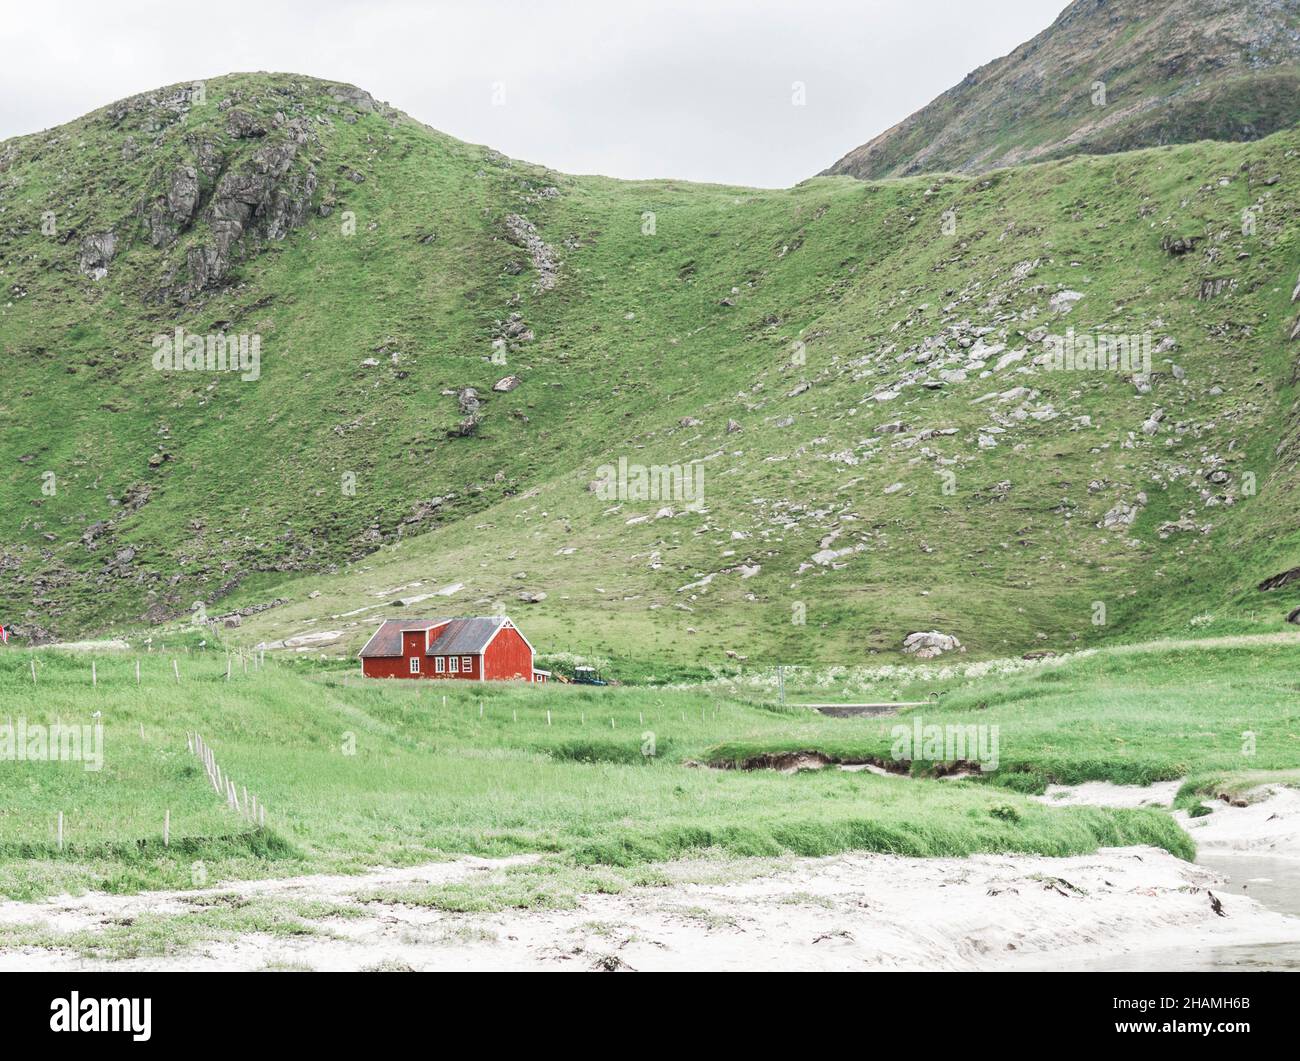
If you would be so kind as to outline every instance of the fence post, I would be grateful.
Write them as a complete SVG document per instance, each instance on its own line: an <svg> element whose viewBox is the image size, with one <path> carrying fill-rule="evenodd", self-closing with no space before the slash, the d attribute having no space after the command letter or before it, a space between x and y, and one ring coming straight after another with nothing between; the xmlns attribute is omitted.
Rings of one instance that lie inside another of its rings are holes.
<svg viewBox="0 0 1300 1061"><path fill-rule="evenodd" d="M164 847L169 846L170 832L170 809L165 810L163 837Z"/></svg>
<svg viewBox="0 0 1300 1061"><path fill-rule="evenodd" d="M61 853L64 848L64 813L59 810L57 825L58 849Z"/></svg>
<svg viewBox="0 0 1300 1061"><path fill-rule="evenodd" d="M96 664L94 660L92 660L92 687L97 686L97 679Z"/></svg>
<svg viewBox="0 0 1300 1061"><path fill-rule="evenodd" d="M135 661L135 674L137 686L141 683L140 663L139 657Z"/></svg>
<svg viewBox="0 0 1300 1061"><path fill-rule="evenodd" d="M179 684L180 680L179 675L178 663L177 660L173 659L173 668L176 682Z"/></svg>
<svg viewBox="0 0 1300 1061"><path fill-rule="evenodd" d="M34 684L37 682L35 663L34 656L30 659L31 667L32 680Z"/></svg>

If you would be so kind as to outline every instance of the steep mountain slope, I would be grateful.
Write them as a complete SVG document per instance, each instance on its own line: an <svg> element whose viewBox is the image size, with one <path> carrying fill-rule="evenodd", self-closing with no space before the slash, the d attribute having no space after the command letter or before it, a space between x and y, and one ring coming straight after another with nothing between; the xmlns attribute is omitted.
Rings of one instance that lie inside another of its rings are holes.
<svg viewBox="0 0 1300 1061"><path fill-rule="evenodd" d="M1102 154L1142 147L1205 140L1250 141L1300 122L1300 3L1295 0L1074 0L1049 28L1008 55L983 66L921 110L842 158L825 172L869 179L942 171L977 173L1020 163L1080 153Z"/></svg>
<svg viewBox="0 0 1300 1061"><path fill-rule="evenodd" d="M350 88L288 75L239 75L207 83L203 98L168 89L0 147L0 337L8 367L0 414L0 614L25 642L202 612L243 612L229 637L336 653L356 650L379 615L511 610L545 646L675 665L741 656L850 662L898 650L906 633L940 628L982 655L1169 629L1213 608L1217 624L1280 626L1300 582L1262 593L1256 583L1299 564L1291 296L1298 265L1296 134L1247 145L1198 145L1023 167L981 179L815 180L785 192L568 177L444 137ZM257 380L218 370L158 371L155 340L176 330L260 336ZM1133 335L1151 351L1150 371L1052 370L1052 349L1075 336ZM702 497L605 490L601 468L624 462L702 476Z"/></svg>

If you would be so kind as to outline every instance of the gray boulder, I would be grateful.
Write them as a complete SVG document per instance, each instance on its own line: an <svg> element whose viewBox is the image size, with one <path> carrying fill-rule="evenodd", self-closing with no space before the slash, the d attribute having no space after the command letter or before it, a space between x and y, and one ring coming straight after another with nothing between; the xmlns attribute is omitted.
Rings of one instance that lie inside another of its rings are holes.
<svg viewBox="0 0 1300 1061"><path fill-rule="evenodd" d="M934 658L946 652L957 650L964 651L958 639L954 636L935 631L927 632L912 632L905 637L902 647L903 652L914 656L919 659L927 659Z"/></svg>

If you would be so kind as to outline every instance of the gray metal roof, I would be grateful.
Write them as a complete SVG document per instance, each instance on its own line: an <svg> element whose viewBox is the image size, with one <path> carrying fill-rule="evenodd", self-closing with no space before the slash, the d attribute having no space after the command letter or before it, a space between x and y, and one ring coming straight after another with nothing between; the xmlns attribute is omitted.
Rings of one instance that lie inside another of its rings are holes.
<svg viewBox="0 0 1300 1061"><path fill-rule="evenodd" d="M454 619L429 647L428 655L444 655L469 654L481 652L505 621L504 617L475 617L471 618Z"/></svg>
<svg viewBox="0 0 1300 1061"><path fill-rule="evenodd" d="M428 649L427 654L450 655L481 653L501 625L506 621L505 617L471 617L465 618L442 617L431 619L386 619L360 652L360 658L393 657L402 656L402 631L426 630L446 624L446 628Z"/></svg>

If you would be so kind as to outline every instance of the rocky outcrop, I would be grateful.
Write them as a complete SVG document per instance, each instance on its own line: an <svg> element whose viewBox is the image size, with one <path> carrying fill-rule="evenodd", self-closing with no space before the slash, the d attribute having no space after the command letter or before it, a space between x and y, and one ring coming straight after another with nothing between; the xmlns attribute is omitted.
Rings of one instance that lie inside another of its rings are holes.
<svg viewBox="0 0 1300 1061"><path fill-rule="evenodd" d="M311 138L305 120L299 119L286 123L281 135L260 145L246 162L222 173L202 214L211 234L209 239L187 250L188 280L174 294L183 303L204 291L215 289L225 281L235 261L259 241L281 240L302 223L309 212L318 181L315 165L300 159L300 154Z"/></svg>
<svg viewBox="0 0 1300 1061"><path fill-rule="evenodd" d="M113 231L86 236L80 247L79 266L82 273L96 281L104 279L108 274L108 266L115 254L117 246L117 239Z"/></svg>
<svg viewBox="0 0 1300 1061"><path fill-rule="evenodd" d="M227 134L233 139L245 139L265 136L268 130L264 122L260 119L242 110L234 109L227 114L226 125Z"/></svg>
<svg viewBox="0 0 1300 1061"><path fill-rule="evenodd" d="M1294 582L1300 581L1300 567L1295 567L1265 579L1258 584L1257 589L1261 591L1268 591L1284 587Z"/></svg>
<svg viewBox="0 0 1300 1061"><path fill-rule="evenodd" d="M907 635L903 642L902 651L919 659L930 659L951 651L964 651L960 641L954 636L935 631L914 632Z"/></svg>
<svg viewBox="0 0 1300 1061"><path fill-rule="evenodd" d="M165 193L157 197L147 206L145 219L151 245L155 247L164 247L174 242L179 233L189 226L199 205L200 188L197 169L193 166L184 164L173 170L168 180Z"/></svg>

